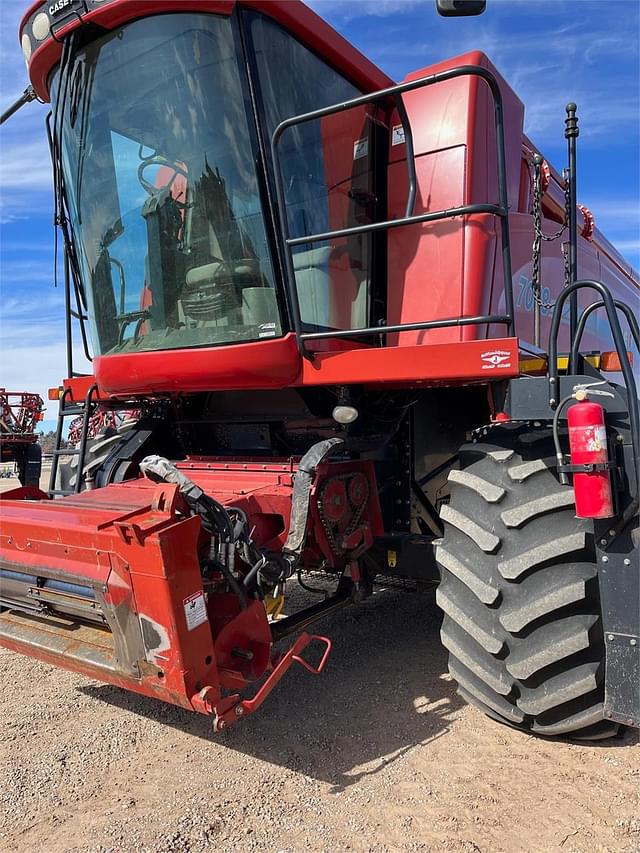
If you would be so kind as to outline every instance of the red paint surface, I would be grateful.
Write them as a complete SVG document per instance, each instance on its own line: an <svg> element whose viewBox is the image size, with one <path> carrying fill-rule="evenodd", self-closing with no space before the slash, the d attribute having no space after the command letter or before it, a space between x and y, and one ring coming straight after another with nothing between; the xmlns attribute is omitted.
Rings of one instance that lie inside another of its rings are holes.
<svg viewBox="0 0 640 853"><path fill-rule="evenodd" d="M588 401L582 401L570 406L567 411L571 463L576 465L608 462L608 451L603 407L598 404ZM609 518L615 516L609 470L590 473L573 473L573 480L576 508L577 518Z"/></svg>
<svg viewBox="0 0 640 853"><path fill-rule="evenodd" d="M410 383L484 380L489 376L456 350L459 343L504 336L505 327L467 327L407 332L391 336L382 373L377 372L379 355L366 356L367 345L354 341L308 343L310 350L344 352L337 357L319 356L314 365L302 363L290 334L280 339L230 346L104 356L94 359L96 379L103 396L282 387L362 381L363 370L370 370L369 379L382 376L384 382ZM500 251L500 225L493 216L483 214L388 231L388 324L409 323L488 313L506 313ZM463 77L405 94L405 104L413 128L417 178L416 213L438 210L471 202L497 202L496 152L492 97L480 78ZM463 64L479 65L496 73L504 101L505 134L517 332L524 346L533 341L534 310L530 284L532 231L528 161L535 148L523 134L523 105L483 53L475 51L412 73L409 80ZM365 92L389 86L392 81L303 4L289 0L246 0L243 4L273 18ZM346 186L358 177L350 136L359 139L365 132L362 113L346 114L326 118L322 135L332 152L326 161L331 224L340 225L352 218ZM579 213L579 228L592 239L579 238L580 277L599 279L611 287L615 297L633 305L639 290L629 267L595 227L588 230L584 215ZM160 11L194 11L230 14L236 4L227 0L111 0L85 17L110 29L129 20ZM347 241L334 241L335 262L331 268L332 320L338 327L348 325L358 285L355 263L350 265ZM388 178L389 218L403 216L406 198L405 145L391 146ZM46 77L59 58L60 45L49 38L35 51L30 64L31 80L41 97L47 98ZM560 241L543 245L542 279L552 303L564 285ZM543 199L544 231L556 230L564 201L560 176L549 166L547 190ZM612 349L610 333L600 311L589 321L584 338L584 349ZM423 355L416 349L426 344L453 344L448 359L433 349ZM567 323L562 324L559 341L561 351L569 348ZM548 336L550 310L542 311L542 341ZM585 291L578 295L582 308L593 300L592 294ZM27 15L28 20L44 4L34 4ZM353 359L343 355L352 349ZM398 372L392 377L389 364Z"/></svg>

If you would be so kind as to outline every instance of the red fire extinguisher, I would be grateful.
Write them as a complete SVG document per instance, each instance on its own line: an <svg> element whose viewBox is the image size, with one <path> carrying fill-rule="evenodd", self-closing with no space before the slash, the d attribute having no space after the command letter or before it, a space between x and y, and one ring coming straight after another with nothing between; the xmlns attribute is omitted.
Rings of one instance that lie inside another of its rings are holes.
<svg viewBox="0 0 640 853"><path fill-rule="evenodd" d="M577 402L568 408L567 413L571 462L572 466L594 466L594 470L573 471L573 484L577 517L599 519L614 516L613 500L610 475L607 439L603 406L586 399L579 391L576 395Z"/></svg>

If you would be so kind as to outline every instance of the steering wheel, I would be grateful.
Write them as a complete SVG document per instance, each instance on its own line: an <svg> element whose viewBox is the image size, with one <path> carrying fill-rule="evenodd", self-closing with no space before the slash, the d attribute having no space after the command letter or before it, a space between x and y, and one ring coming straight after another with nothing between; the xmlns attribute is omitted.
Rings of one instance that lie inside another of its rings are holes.
<svg viewBox="0 0 640 853"><path fill-rule="evenodd" d="M138 167L137 176L140 183L146 192L152 196L158 193L159 190L170 188L178 175L182 176L188 181L188 174L184 166L159 154L153 154L148 157L143 158ZM165 167L172 170L173 174L167 182L167 183L161 186L157 186L146 179L144 174L145 170L152 166ZM185 209L189 206L187 202L172 198L178 208Z"/></svg>

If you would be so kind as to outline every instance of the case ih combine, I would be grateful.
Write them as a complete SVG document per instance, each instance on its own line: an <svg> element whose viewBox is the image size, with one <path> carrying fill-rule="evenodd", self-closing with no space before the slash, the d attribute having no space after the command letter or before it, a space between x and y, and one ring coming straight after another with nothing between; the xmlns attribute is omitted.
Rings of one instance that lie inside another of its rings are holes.
<svg viewBox="0 0 640 853"><path fill-rule="evenodd" d="M43 418L44 406L42 398L38 395L26 392L12 392L0 387L0 463L14 462L18 477L23 486L39 487L42 455L35 431L37 425Z"/></svg>
<svg viewBox="0 0 640 853"><path fill-rule="evenodd" d="M502 722L541 735L597 739L640 721L640 635L638 550L638 410L629 353L638 354L638 279L575 199L577 117L571 104L565 117L570 169L561 178L523 134L523 104L484 55L476 51L416 72L397 85L302 4L291 0L67 0L30 6L19 31L34 96L53 104L48 126L53 159L58 223L64 237L69 337L74 316L93 343L93 376L78 376L70 360L60 399L59 437L66 416L83 417L72 486L56 453L50 493L28 501L19 489L2 500L0 643L7 648L211 716L218 730L255 710L294 663L319 674L328 658L331 640L304 631L324 615L370 594L377 576L436 582L450 672L467 700ZM336 594L298 612L287 609L286 586L301 572L331 572L338 580ZM136 421L94 442L87 436L92 416L137 411Z"/></svg>

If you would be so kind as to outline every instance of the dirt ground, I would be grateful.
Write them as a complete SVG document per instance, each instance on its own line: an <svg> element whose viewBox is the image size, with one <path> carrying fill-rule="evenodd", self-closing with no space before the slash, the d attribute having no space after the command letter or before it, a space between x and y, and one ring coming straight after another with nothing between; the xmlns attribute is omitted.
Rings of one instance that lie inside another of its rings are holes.
<svg viewBox="0 0 640 853"><path fill-rule="evenodd" d="M315 678L299 668L291 671L258 713L225 732L213 735L210 720L0 650L0 851L145 851L179 853L205 851L327 851L491 851L640 852L640 745L634 732L596 745L563 744L526 737L483 717L457 697L438 638L439 618L432 596L383 590L357 609L340 611L317 627L335 641L332 656L323 676Z"/></svg>

